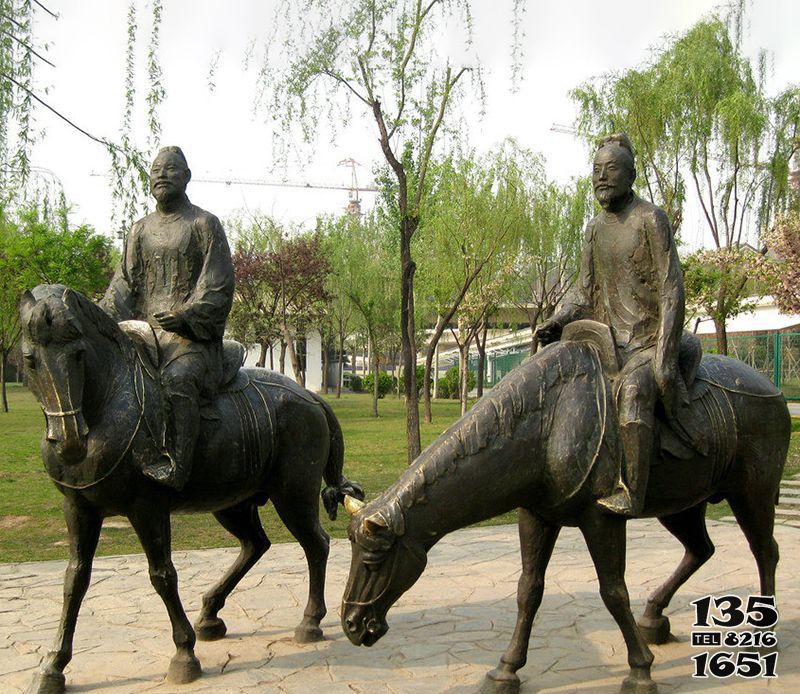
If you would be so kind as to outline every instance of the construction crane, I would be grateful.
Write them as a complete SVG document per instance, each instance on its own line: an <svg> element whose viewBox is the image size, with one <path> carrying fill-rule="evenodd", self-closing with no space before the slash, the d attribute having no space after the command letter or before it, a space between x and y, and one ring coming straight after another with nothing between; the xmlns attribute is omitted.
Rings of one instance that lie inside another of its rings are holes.
<svg viewBox="0 0 800 694"><path fill-rule="evenodd" d="M351 180L350 185L342 184L333 184L317 182L292 181L288 180L280 181L273 181L266 179L253 178L217 177L193 177L192 181L196 183L221 184L228 186L234 185L279 187L290 188L336 190L349 190L349 200L346 210L355 216L361 216L361 205L360 192L379 192L378 188L372 185L358 185L355 166L360 165L352 157L339 162L339 166L349 166L351 170ZM111 175L92 171L89 175L99 177L107 177Z"/></svg>
<svg viewBox="0 0 800 694"><path fill-rule="evenodd" d="M559 133L566 134L577 135L577 129L572 126L564 124L558 123L552 123L550 129L551 131Z"/></svg>

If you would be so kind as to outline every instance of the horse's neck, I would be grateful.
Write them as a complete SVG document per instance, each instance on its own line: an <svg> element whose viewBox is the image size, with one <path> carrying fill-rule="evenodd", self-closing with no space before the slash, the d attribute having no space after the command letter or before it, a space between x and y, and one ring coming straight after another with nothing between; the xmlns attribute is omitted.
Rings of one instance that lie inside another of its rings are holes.
<svg viewBox="0 0 800 694"><path fill-rule="evenodd" d="M534 482L536 466L529 464L522 466L516 461L492 453L492 449L486 448L476 454L460 457L443 450L447 447L447 442L428 455L424 452L420 458L385 496L388 500L396 497L397 511L402 510L404 531L418 539L429 548L445 535L453 531L488 519L509 511L520 505L520 493ZM532 459L539 453L531 449L528 453Z"/></svg>
<svg viewBox="0 0 800 694"><path fill-rule="evenodd" d="M123 418L129 413L120 411L120 400L128 401L134 393L134 364L125 358L119 345L113 340L96 332L91 336L96 358L93 363L87 362L87 371L84 377L84 413L89 424L108 423L109 418L119 420L121 414Z"/></svg>

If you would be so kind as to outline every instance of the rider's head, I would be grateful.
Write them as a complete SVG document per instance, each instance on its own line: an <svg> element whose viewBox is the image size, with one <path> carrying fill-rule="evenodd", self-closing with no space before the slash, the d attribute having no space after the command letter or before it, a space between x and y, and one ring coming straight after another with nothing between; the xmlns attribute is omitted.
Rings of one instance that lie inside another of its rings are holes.
<svg viewBox="0 0 800 694"><path fill-rule="evenodd" d="M150 175L150 189L157 202L163 204L181 197L184 193L191 177L191 173L186 159L181 149L176 146L170 146L160 149L152 165Z"/></svg>
<svg viewBox="0 0 800 694"><path fill-rule="evenodd" d="M627 198L631 192L636 173L632 146L628 137L623 133L618 133L606 137L601 141L594 160L593 171L593 186L596 198L601 206L605 209L613 208L614 204Z"/></svg>

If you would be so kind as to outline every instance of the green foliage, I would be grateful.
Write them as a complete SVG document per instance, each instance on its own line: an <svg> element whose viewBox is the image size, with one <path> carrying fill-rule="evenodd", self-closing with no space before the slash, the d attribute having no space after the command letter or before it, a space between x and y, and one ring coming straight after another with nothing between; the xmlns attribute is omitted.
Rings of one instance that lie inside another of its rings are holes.
<svg viewBox="0 0 800 694"><path fill-rule="evenodd" d="M415 368L416 383L417 391L418 396L422 394L423 389L424 385L424 365L417 365ZM404 380L404 376L401 375L399 381L399 387L401 392L403 393L405 385Z"/></svg>
<svg viewBox="0 0 800 694"><path fill-rule="evenodd" d="M145 147L139 146L134 137L134 115L136 110L137 52L140 30L137 15L137 0L131 0L128 7L126 29L124 87L124 104L120 140L119 144L105 142L111 162L112 217L120 237L124 237L134 222L144 211L149 189L149 164L159 147L161 131L159 109L166 96L159 59L160 35L163 8L161 0L154 0L152 4L150 30L145 66L148 88L145 98L146 110L147 143Z"/></svg>
<svg viewBox="0 0 800 694"><path fill-rule="evenodd" d="M0 0L0 101L0 205L5 211L14 206L25 206L33 200L41 200L31 188L30 150L37 136L34 126L32 89L35 63L34 54L28 47L34 44L33 29L34 3L18 0Z"/></svg>
<svg viewBox="0 0 800 694"><path fill-rule="evenodd" d="M457 365L449 368L443 377L439 379L437 389L439 398L459 400L459 392L460 388L459 383L459 366ZM476 380L474 372L468 369L467 382L467 388L469 392L476 387Z"/></svg>
<svg viewBox="0 0 800 694"><path fill-rule="evenodd" d="M754 65L742 50L745 2L739 0L698 23L682 35L668 38L643 69L605 76L580 86L571 94L579 106L578 131L591 143L598 134L625 130L634 142L644 195L665 208L676 232L680 226L684 201L690 193L699 204L718 255L695 264L691 259L687 291L716 321L720 351L724 352L726 320L742 310L746 281L740 276L738 249L748 242L756 243L756 229L770 228L776 213L786 210L791 202L787 181L789 162L800 145L796 137L800 123L800 91L794 86L770 100L765 88L766 56L762 51ZM751 216L757 224L748 227Z"/></svg>
<svg viewBox="0 0 800 694"><path fill-rule="evenodd" d="M384 371L379 371L378 388L378 397L382 399L392 390L394 383L393 377L388 373ZM371 372L364 377L362 386L365 391L371 394L374 388L374 372Z"/></svg>
<svg viewBox="0 0 800 694"><path fill-rule="evenodd" d="M675 230L679 229L688 188L701 204L708 227L717 248L739 245L747 236L745 225L749 212L756 215L759 226L764 227L785 204L787 163L797 146L794 136L800 123L800 96L796 87L770 101L764 86L766 56L762 53L754 66L740 48L745 2L734 2L724 11L697 23L683 35L668 38L643 69L631 69L620 75L606 75L578 87L571 94L579 107L578 130L591 144L598 135L625 130L635 144L642 191L647 198L665 208Z"/></svg>
<svg viewBox="0 0 800 694"><path fill-rule="evenodd" d="M107 285L111 277L113 264L113 249L109 239L95 233L91 227L85 226L74 228L62 227L63 216L57 213L44 217L42 212L34 208L19 211L12 219L0 213L0 358L3 367L9 353L18 340L21 328L18 313L18 304L22 292L42 283L64 284L96 299Z"/></svg>
<svg viewBox="0 0 800 694"><path fill-rule="evenodd" d="M355 393L360 393L364 391L364 380L362 377L355 374L352 374L349 379L351 391Z"/></svg>

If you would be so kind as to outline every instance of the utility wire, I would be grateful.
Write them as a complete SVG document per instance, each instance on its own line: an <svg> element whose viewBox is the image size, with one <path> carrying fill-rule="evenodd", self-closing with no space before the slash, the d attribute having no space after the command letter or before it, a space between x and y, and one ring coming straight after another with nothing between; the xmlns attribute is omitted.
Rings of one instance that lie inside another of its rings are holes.
<svg viewBox="0 0 800 694"><path fill-rule="evenodd" d="M12 33L0 28L0 32L9 37L25 48L31 53L47 64L54 68L56 67L53 63L39 53L32 47L28 44L17 37ZM1 16L6 19L5 15L0 15Z"/></svg>
<svg viewBox="0 0 800 694"><path fill-rule="evenodd" d="M53 12L39 1L40 0L33 0L34 3L47 13L51 15L53 18L58 19L59 15Z"/></svg>
<svg viewBox="0 0 800 694"><path fill-rule="evenodd" d="M95 136L82 128L39 97L30 89L0 70L0 77L5 78L28 94L32 98L70 126L90 139L106 147L120 152L128 156L131 152L103 138ZM133 154L138 155L138 153Z"/></svg>

